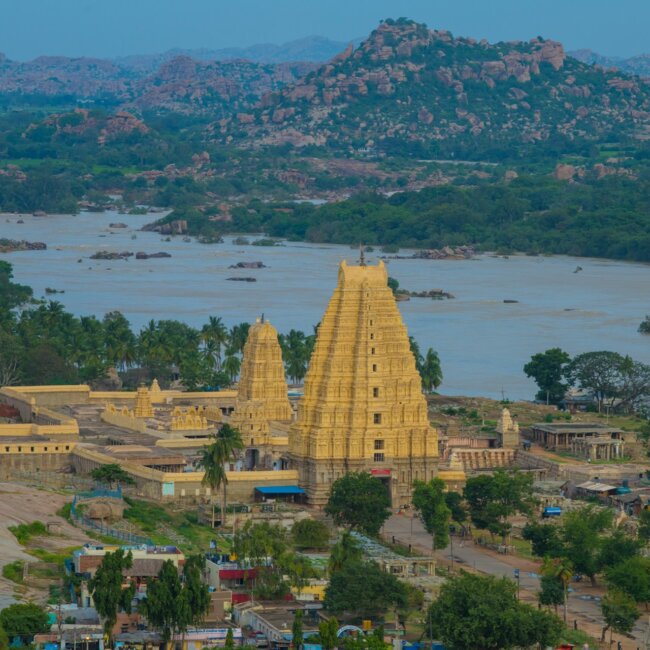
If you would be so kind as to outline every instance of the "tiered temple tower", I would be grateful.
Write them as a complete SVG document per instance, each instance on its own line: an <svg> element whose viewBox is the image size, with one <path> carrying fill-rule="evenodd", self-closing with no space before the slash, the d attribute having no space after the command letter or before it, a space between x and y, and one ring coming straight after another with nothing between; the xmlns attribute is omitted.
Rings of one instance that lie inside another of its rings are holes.
<svg viewBox="0 0 650 650"><path fill-rule="evenodd" d="M519 427L517 423L512 417L509 410L507 408L503 408L501 415L496 425L496 429L500 446L506 448L517 448L519 445L520 434L519 436Z"/></svg>
<svg viewBox="0 0 650 650"><path fill-rule="evenodd" d="M394 507L410 503L413 479L428 480L437 473L438 435L428 422L427 406L407 333L393 295L387 284L387 274L383 261L376 266L366 266L362 260L359 266L340 265L338 283L320 325L295 423L290 427L289 454L291 465L299 469L301 484L307 489L309 501L315 504L325 504L332 482L345 473L353 471L369 471L387 484Z"/></svg>
<svg viewBox="0 0 650 650"><path fill-rule="evenodd" d="M270 443L270 432L269 421L290 421L292 417L292 409L289 401L281 350L276 329L266 320L258 318L255 324L251 326L244 349L236 404L230 422L240 430L245 445L264 445Z"/></svg>
<svg viewBox="0 0 650 650"><path fill-rule="evenodd" d="M153 409L151 401L151 397L149 391L145 385L140 385L137 390L135 399L134 414L136 418L153 417Z"/></svg>

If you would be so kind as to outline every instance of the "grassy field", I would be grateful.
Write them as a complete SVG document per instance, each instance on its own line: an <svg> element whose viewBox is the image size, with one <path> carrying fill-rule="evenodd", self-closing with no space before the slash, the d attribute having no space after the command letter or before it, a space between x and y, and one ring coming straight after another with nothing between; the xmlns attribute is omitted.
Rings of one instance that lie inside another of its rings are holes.
<svg viewBox="0 0 650 650"><path fill-rule="evenodd" d="M128 506L124 512L124 518L131 523L137 532L150 538L154 543L164 545L175 545L185 552L191 553L204 552L210 548L210 542L216 539L220 549L228 550L230 546L230 541L222 535L219 535L209 527L199 523L197 512L188 511L175 511L164 506L146 501L126 498Z"/></svg>

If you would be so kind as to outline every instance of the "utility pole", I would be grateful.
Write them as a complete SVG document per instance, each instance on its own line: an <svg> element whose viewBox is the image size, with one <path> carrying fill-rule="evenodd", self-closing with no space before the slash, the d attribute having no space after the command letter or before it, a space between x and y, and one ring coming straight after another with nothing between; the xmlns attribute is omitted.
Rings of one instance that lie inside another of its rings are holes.
<svg viewBox="0 0 650 650"><path fill-rule="evenodd" d="M454 568L454 562L453 541L453 535L450 529L449 539L450 537L451 561L451 571L453 574Z"/></svg>

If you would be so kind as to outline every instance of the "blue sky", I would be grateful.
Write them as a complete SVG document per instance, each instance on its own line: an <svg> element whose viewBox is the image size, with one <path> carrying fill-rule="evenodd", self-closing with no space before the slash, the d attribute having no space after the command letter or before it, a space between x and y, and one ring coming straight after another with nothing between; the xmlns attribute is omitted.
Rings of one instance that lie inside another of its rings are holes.
<svg viewBox="0 0 650 650"><path fill-rule="evenodd" d="M650 51L650 0L175 0L0 0L0 50L12 59L25 60L42 54L107 57L158 52L174 47L189 48L218 48L266 42L279 43L315 34L343 40L366 35L382 18L406 16L425 23L431 27L450 29L456 35L486 38L491 41L526 39L538 35L562 41L568 49L587 47L605 54L627 56Z"/></svg>

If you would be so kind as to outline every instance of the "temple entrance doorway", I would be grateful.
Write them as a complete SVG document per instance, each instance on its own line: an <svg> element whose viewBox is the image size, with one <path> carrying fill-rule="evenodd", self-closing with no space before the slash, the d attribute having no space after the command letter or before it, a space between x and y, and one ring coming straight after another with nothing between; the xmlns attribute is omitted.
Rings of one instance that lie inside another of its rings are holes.
<svg viewBox="0 0 650 650"><path fill-rule="evenodd" d="M245 468L249 471L254 469L258 465L259 461L260 454L258 449L254 449L248 448L245 453Z"/></svg>

